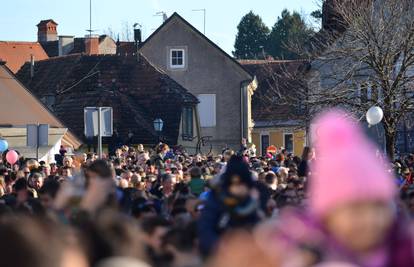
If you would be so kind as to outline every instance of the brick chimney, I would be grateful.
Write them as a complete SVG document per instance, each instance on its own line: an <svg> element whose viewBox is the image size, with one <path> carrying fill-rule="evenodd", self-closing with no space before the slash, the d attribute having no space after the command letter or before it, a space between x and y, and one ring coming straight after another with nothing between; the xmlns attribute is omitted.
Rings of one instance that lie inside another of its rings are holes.
<svg viewBox="0 0 414 267"><path fill-rule="evenodd" d="M89 34L85 36L85 52L88 56L89 55L99 54L99 35L89 35Z"/></svg>
<svg viewBox="0 0 414 267"><path fill-rule="evenodd" d="M38 29L38 42L43 42L56 41L57 39L57 23L51 19L47 19L49 20L44 20L40 21L37 25Z"/></svg>

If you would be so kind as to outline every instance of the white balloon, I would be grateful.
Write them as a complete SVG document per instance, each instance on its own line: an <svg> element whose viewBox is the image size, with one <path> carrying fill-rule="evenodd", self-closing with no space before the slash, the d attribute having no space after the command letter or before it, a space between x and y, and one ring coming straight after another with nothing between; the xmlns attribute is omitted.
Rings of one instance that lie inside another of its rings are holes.
<svg viewBox="0 0 414 267"><path fill-rule="evenodd" d="M383 111L380 107L374 106L367 111L366 117L367 121L370 125L375 125L381 122L383 118Z"/></svg>

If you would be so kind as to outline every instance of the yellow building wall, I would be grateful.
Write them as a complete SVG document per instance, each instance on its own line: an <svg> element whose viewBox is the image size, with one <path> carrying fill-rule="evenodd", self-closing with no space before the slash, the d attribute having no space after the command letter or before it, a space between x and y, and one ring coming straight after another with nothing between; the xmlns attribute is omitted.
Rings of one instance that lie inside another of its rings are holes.
<svg viewBox="0 0 414 267"><path fill-rule="evenodd" d="M252 136L252 143L255 145L257 153L260 153L260 133L254 132L253 132L251 136Z"/></svg>
<svg viewBox="0 0 414 267"><path fill-rule="evenodd" d="M302 155L303 149L305 145L306 135L305 131L301 130L303 131L298 131L294 132L294 155L299 156L301 156Z"/></svg>
<svg viewBox="0 0 414 267"><path fill-rule="evenodd" d="M269 136L270 145L274 145L279 148L284 146L284 133L293 133L294 150L293 153L297 156L301 156L303 149L305 145L306 136L306 132L303 130L297 130L293 131L277 129L254 129L252 135L252 142L256 147L258 155L262 155L261 146L261 134L268 134Z"/></svg>
<svg viewBox="0 0 414 267"><path fill-rule="evenodd" d="M274 132L272 131L269 132L270 141L270 145L274 145L278 148L282 147L283 145L283 132L279 131Z"/></svg>

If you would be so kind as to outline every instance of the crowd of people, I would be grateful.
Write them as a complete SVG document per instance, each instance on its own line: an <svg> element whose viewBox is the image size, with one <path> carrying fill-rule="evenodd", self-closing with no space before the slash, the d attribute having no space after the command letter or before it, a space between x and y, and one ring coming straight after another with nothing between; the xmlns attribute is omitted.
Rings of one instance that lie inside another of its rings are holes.
<svg viewBox="0 0 414 267"><path fill-rule="evenodd" d="M341 112L331 111L321 116L315 123L320 126L313 148L305 147L301 158L282 148L275 154L256 155L253 147L248 147L244 140L238 150L225 149L214 155L190 155L184 151L172 149L164 142L149 150L142 145L121 147L112 155L105 155L101 160L93 153L77 152L70 156L63 147L53 164L22 157L12 166L7 163L3 154L0 164L0 266L33 267L48 266L107 267L152 266L156 267L241 266L298 267L311 266L414 267L414 228L410 225L414 214L414 155L409 155L390 164L381 161L359 127Z"/></svg>

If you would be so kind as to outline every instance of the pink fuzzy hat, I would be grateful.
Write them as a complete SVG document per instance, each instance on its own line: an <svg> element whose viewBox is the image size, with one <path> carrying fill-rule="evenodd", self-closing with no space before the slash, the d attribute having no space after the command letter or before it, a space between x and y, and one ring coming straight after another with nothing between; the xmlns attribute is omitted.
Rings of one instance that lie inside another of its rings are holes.
<svg viewBox="0 0 414 267"><path fill-rule="evenodd" d="M321 218L332 210L340 205L358 201L375 200L392 201L396 193L396 189L391 175L385 168L376 156L376 149L367 138L358 123L352 119L344 112L337 110L331 110L321 115L315 122L316 136L315 140L316 158L315 162L311 165L312 175L310 178L310 206L311 212Z"/></svg>

